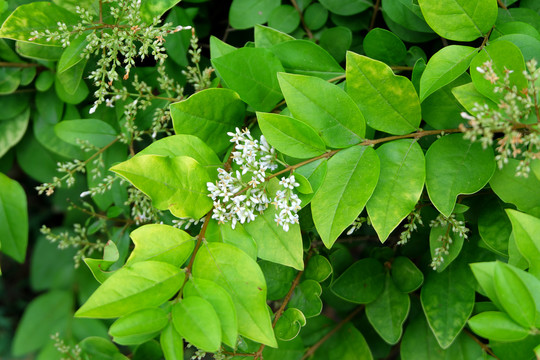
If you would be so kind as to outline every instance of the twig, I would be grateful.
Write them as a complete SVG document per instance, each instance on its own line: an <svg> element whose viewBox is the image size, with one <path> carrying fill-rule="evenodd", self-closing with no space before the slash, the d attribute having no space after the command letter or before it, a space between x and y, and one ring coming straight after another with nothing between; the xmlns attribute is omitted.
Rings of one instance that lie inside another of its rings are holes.
<svg viewBox="0 0 540 360"><path fill-rule="evenodd" d="M482 50L486 44L489 39L490 36L492 32L495 27L493 26L485 36L481 45L479 49L480 50Z"/></svg>
<svg viewBox="0 0 540 360"><path fill-rule="evenodd" d="M380 8L380 0L377 0L374 6L374 11L370 22L369 31L373 29L375 23L376 17Z"/></svg>
<svg viewBox="0 0 540 360"><path fill-rule="evenodd" d="M506 6L502 1L503 0L497 0L500 7L504 9L504 10L508 10Z"/></svg>
<svg viewBox="0 0 540 360"><path fill-rule="evenodd" d="M499 359L493 352L489 347L487 344L485 344L481 341L468 330L467 329L463 329L464 333L474 340L475 342L481 346L482 350L489 354L491 356L498 360Z"/></svg>
<svg viewBox="0 0 540 360"><path fill-rule="evenodd" d="M39 67L42 65L35 63L22 63L4 62L0 62L0 67L7 67L26 68Z"/></svg>
<svg viewBox="0 0 540 360"><path fill-rule="evenodd" d="M313 35L311 31L307 26L304 19L303 14L296 1L297 0L291 0L291 2L294 7L299 14L301 23L309 39L313 39Z"/></svg>

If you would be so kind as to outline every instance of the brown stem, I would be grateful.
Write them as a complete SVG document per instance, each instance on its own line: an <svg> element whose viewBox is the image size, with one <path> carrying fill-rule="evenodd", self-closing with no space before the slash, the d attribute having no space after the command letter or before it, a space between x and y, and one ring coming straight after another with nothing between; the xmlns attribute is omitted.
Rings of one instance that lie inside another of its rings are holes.
<svg viewBox="0 0 540 360"><path fill-rule="evenodd" d="M125 223L126 225L127 226L133 224L137 223L136 222L130 219L109 218L105 215L93 212L83 208L70 201L71 205L73 208L93 217L97 217L98 218L115 222Z"/></svg>
<svg viewBox="0 0 540 360"><path fill-rule="evenodd" d="M380 6L380 0L377 0L374 6L374 11L370 22L369 31L373 29Z"/></svg>
<svg viewBox="0 0 540 360"><path fill-rule="evenodd" d="M498 360L499 359L493 352L489 347L487 344L485 344L481 341L473 334L468 330L467 329L463 329L464 333L470 337L472 339L479 345L480 345L483 351L487 353L491 356Z"/></svg>
<svg viewBox="0 0 540 360"><path fill-rule="evenodd" d="M318 348L332 336L339 330L347 323L365 308L365 304L358 307L351 313L339 323L328 333L316 343L311 347L310 347L301 359L304 360L308 358L314 354Z"/></svg>
<svg viewBox="0 0 540 360"><path fill-rule="evenodd" d="M497 0L500 7L504 9L504 10L508 10L506 6L502 1L503 0Z"/></svg>
<svg viewBox="0 0 540 360"><path fill-rule="evenodd" d="M103 19L102 0L99 0L99 23L102 24L103 24Z"/></svg>
<svg viewBox="0 0 540 360"><path fill-rule="evenodd" d="M413 69L413 67L409 66L391 66L392 71L393 70L404 71L412 71Z"/></svg>
<svg viewBox="0 0 540 360"><path fill-rule="evenodd" d="M40 64L32 63L22 63L4 62L0 62L0 67L8 67L27 68L38 67L42 66Z"/></svg>
<svg viewBox="0 0 540 360"><path fill-rule="evenodd" d="M309 39L313 39L313 35L311 31L307 26L304 19L303 14L296 1L297 0L291 0L291 2L294 7L299 14L301 23Z"/></svg>
<svg viewBox="0 0 540 360"><path fill-rule="evenodd" d="M483 41L479 49L480 50L482 50L488 41L490 36L492 32L495 27L493 26L489 31L484 37Z"/></svg>

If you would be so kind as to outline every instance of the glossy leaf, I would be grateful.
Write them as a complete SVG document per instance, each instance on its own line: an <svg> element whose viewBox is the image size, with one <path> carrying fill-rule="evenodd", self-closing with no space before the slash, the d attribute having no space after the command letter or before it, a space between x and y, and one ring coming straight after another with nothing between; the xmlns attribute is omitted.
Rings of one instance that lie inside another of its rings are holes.
<svg viewBox="0 0 540 360"><path fill-rule="evenodd" d="M516 244L519 251L529 264L529 272L539 278L540 278L540 219L525 213L519 212L511 209L507 209L506 212L510 219Z"/></svg>
<svg viewBox="0 0 540 360"><path fill-rule="evenodd" d="M314 280L320 283L327 279L333 272L332 267L328 259L321 255L315 255L309 259L308 264L304 273L305 278Z"/></svg>
<svg viewBox="0 0 540 360"><path fill-rule="evenodd" d="M424 279L424 275L409 258L403 256L399 256L394 259L392 266L392 278L397 288L401 291L407 293L417 290L423 283Z"/></svg>
<svg viewBox="0 0 540 360"><path fill-rule="evenodd" d="M276 344L266 303L266 286L264 277L256 262L241 250L231 245L220 243L209 243L202 246L195 259L192 272L194 277L210 280L223 287L231 296L235 305L238 316L238 330L239 334L255 341L276 347ZM230 259L236 259L232 263Z"/></svg>
<svg viewBox="0 0 540 360"><path fill-rule="evenodd" d="M164 262L179 267L190 257L195 245L195 240L187 233L181 230L171 226L162 224L146 224L136 229L129 234L135 246L125 264L131 265L135 263L148 260Z"/></svg>
<svg viewBox="0 0 540 360"><path fill-rule="evenodd" d="M269 48L277 44L288 41L295 40L295 38L285 33L270 27L265 26L257 24L254 28L254 39L255 47Z"/></svg>
<svg viewBox="0 0 540 360"><path fill-rule="evenodd" d="M291 5L280 5L272 10L269 17L268 21L268 25L272 28L287 33L291 33L297 28L300 23L300 16L297 10Z"/></svg>
<svg viewBox="0 0 540 360"><path fill-rule="evenodd" d="M287 116L269 113L257 113L257 119L260 127L267 141L275 148L282 153L297 158L310 158L315 157L324 153L326 149L325 144L315 130L303 122Z"/></svg>
<svg viewBox="0 0 540 360"><path fill-rule="evenodd" d="M497 107L496 103L492 100L486 97L479 92L476 88L472 82L459 86L452 89L452 93L462 106L471 114L475 114L475 111L474 111L476 104L483 104L487 105L491 109L496 109Z"/></svg>
<svg viewBox="0 0 540 360"><path fill-rule="evenodd" d="M296 275L297 271L290 267L263 260L259 260L258 264L263 272L268 289L267 294L267 300L276 300L283 299L287 294Z"/></svg>
<svg viewBox="0 0 540 360"><path fill-rule="evenodd" d="M488 297L499 309L503 309L501 302L499 301L495 287L494 278L495 266L495 262L481 262L470 264L470 267L480 287L477 291L482 294Z"/></svg>
<svg viewBox="0 0 540 360"><path fill-rule="evenodd" d="M276 337L281 340L289 341L295 338L299 334L301 329L306 323L306 318L303 313L299 310L295 308L290 307L284 311L282 315L277 322L275 328Z"/></svg>
<svg viewBox="0 0 540 360"><path fill-rule="evenodd" d="M366 206L371 222L382 243L386 240L390 234L414 208L420 197L424 186L425 176L425 164L423 151L415 140L403 140L387 142L375 150L380 160L380 171L379 180L373 193Z"/></svg>
<svg viewBox="0 0 540 360"><path fill-rule="evenodd" d="M367 0L321 0L320 3L333 13L344 16L353 15L361 12L372 6L371 2Z"/></svg>
<svg viewBox="0 0 540 360"><path fill-rule="evenodd" d="M288 306L299 309L307 318L317 316L322 312L323 304L320 298L322 291L321 285L317 282L313 280L304 280L295 288Z"/></svg>
<svg viewBox="0 0 540 360"><path fill-rule="evenodd" d="M488 311L489 312L484 312L474 316L468 321L469 325L474 332L483 337L492 340L509 342L507 341L517 341L526 338L528 334L528 330L514 322L508 315L502 312Z"/></svg>
<svg viewBox="0 0 540 360"><path fill-rule="evenodd" d="M145 0L141 2L140 10L140 14L143 21L147 24L152 24L155 17L159 18L168 10L176 5L181 0L162 0L158 1L152 0Z"/></svg>
<svg viewBox="0 0 540 360"><path fill-rule="evenodd" d="M99 148L101 148L108 145L116 139L117 133L113 127L104 121L96 119L82 119L80 120L66 120L56 124L54 128L57 136L64 141L73 145L79 145L81 141L84 143L86 142Z"/></svg>
<svg viewBox="0 0 540 360"><path fill-rule="evenodd" d="M91 336L84 339L78 344L81 349L88 357L95 358L99 358L105 360L128 360L129 358L120 353L119 349L111 342L107 339L100 337L95 336Z"/></svg>
<svg viewBox="0 0 540 360"><path fill-rule="evenodd" d="M27 129L30 117L30 109L27 109L16 115L11 118L7 119L0 120L0 157L4 156L11 148L18 144L23 137Z"/></svg>
<svg viewBox="0 0 540 360"><path fill-rule="evenodd" d="M119 253L117 247L113 241L108 241L104 248L103 255L103 259L85 258L83 259L95 278L99 283L102 283L114 273L114 271L108 271L113 264L119 259Z"/></svg>
<svg viewBox="0 0 540 360"><path fill-rule="evenodd" d="M418 96L410 80L402 76L396 76L390 67L383 63L348 51L347 56L347 92L356 103L362 112L369 126L378 130L397 135L403 135L417 130L421 120L421 110Z"/></svg>
<svg viewBox="0 0 540 360"><path fill-rule="evenodd" d="M457 41L472 41L485 35L491 28L494 24L497 17L497 4L496 0L453 0L442 3L436 0L418 0L423 15L427 23L436 33L445 38Z"/></svg>
<svg viewBox="0 0 540 360"><path fill-rule="evenodd" d="M397 35L387 30L379 28L374 28L364 37L363 45L366 56L376 60L382 61L388 65L398 65L404 63L407 52L405 45Z"/></svg>
<svg viewBox="0 0 540 360"><path fill-rule="evenodd" d="M372 148L357 146L341 151L329 160L327 175L323 183L313 199L311 205L313 219L318 232L327 248L331 248L335 241L340 235L358 216L371 196L378 180L380 166L378 157Z"/></svg>
<svg viewBox="0 0 540 360"><path fill-rule="evenodd" d="M168 317L166 312L162 308L149 308L134 312L119 318L109 327L109 333L113 338L114 342L123 345L134 345L143 343L155 337L168 323Z"/></svg>
<svg viewBox="0 0 540 360"><path fill-rule="evenodd" d="M0 250L20 263L24 262L27 248L29 227L28 223L27 200L25 192L22 186L16 181L11 179L0 172L0 233L3 234L0 238Z"/></svg>
<svg viewBox="0 0 540 360"><path fill-rule="evenodd" d="M183 343L181 335L178 333L171 321L165 328L161 333L160 338L160 343L163 353L165 360L184 360L183 347Z"/></svg>
<svg viewBox="0 0 540 360"><path fill-rule="evenodd" d="M471 194L477 192L485 186L495 171L495 161L493 152L491 148L483 149L481 143L473 143L469 140L465 140L459 133L442 137L431 145L426 154L426 187L430 198L434 206L446 217L450 216L454 208L457 196L461 194Z"/></svg>
<svg viewBox="0 0 540 360"><path fill-rule="evenodd" d="M231 26L237 29L246 29L258 24L266 23L272 11L280 5L280 0L234 0L230 6L229 15L229 21Z"/></svg>
<svg viewBox="0 0 540 360"><path fill-rule="evenodd" d="M434 92L455 80L469 68L470 63L477 52L477 49L468 46L456 45L451 45L441 49L431 57L422 76L420 83L420 96L421 102Z"/></svg>
<svg viewBox="0 0 540 360"><path fill-rule="evenodd" d="M378 261L371 258L366 258L356 262L351 266L336 280L332 284L331 288L332 292L345 300L356 303L365 304L372 302L380 295L384 288L384 281L385 275L383 265Z"/></svg>
<svg viewBox="0 0 540 360"><path fill-rule="evenodd" d="M315 353L312 360L373 360L373 356L370 348L366 340L360 331L350 323L345 325L326 341L325 341Z"/></svg>
<svg viewBox="0 0 540 360"><path fill-rule="evenodd" d="M221 326L219 318L211 304L206 300L197 296L189 296L181 300L172 307L172 320L175 328L182 337L198 348L208 352L215 352L219 349L221 342Z"/></svg>
<svg viewBox="0 0 540 360"><path fill-rule="evenodd" d="M193 158L186 156L169 157L153 155L141 155L116 165L110 169L129 181L152 199L154 206L161 210L170 210L172 214L178 217L187 217L199 219L211 209L212 202L208 195L206 184L211 180L203 166Z"/></svg>
<svg viewBox="0 0 540 360"><path fill-rule="evenodd" d="M304 122L315 129L328 146L340 148L347 147L359 143L365 134L365 122L361 112L348 95L342 89L319 78L309 76L280 73L278 77L281 88L289 109L294 118Z"/></svg>
<svg viewBox="0 0 540 360"><path fill-rule="evenodd" d="M335 27L330 27L323 30L320 36L319 45L324 49L331 54L336 61L341 62L345 59L346 53L352 45L352 31L348 28L344 26L337 26Z"/></svg>
<svg viewBox="0 0 540 360"><path fill-rule="evenodd" d="M178 291L181 286L184 273L178 268L167 263L152 261L146 261L123 267L117 271L102 284L90 297L74 315L78 317L115 318L149 307L158 306L162 304Z"/></svg>

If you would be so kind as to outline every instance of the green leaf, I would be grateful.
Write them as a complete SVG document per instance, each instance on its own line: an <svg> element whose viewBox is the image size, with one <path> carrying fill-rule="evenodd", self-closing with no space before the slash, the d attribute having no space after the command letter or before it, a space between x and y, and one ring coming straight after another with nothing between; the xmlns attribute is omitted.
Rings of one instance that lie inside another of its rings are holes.
<svg viewBox="0 0 540 360"><path fill-rule="evenodd" d="M80 63L85 59L81 54L82 52L88 44L88 42L86 39L86 35L80 35L70 41L70 45L64 49L60 58L57 65L57 72L60 73L65 72ZM77 80L80 81L80 79Z"/></svg>
<svg viewBox="0 0 540 360"><path fill-rule="evenodd" d="M383 265L378 261L372 258L366 258L356 262L343 272L344 273L331 284L331 291L341 298L350 302L362 304L366 304L372 302L380 295L384 288L384 282L385 274Z"/></svg>
<svg viewBox="0 0 540 360"><path fill-rule="evenodd" d="M193 251L195 244L195 239L185 232L172 226L161 224L147 224L138 228L131 232L130 236L135 246L125 264L132 265L135 263L148 260L164 262L179 267L187 260Z"/></svg>
<svg viewBox="0 0 540 360"><path fill-rule="evenodd" d="M280 73L278 77L280 85L288 107L294 118L304 122L314 128L329 147L344 148L359 143L365 135L365 122L361 112L348 95L342 89L319 78L309 76Z"/></svg>
<svg viewBox="0 0 540 360"><path fill-rule="evenodd" d="M395 285L401 292L408 293L417 290L423 283L424 279L424 275L409 258L402 256L397 256L392 263L392 269L391 275Z"/></svg>
<svg viewBox="0 0 540 360"><path fill-rule="evenodd" d="M322 312L323 304L320 298L322 291L321 285L317 281L311 280L304 280L295 288L288 306L299 309L307 318L317 316Z"/></svg>
<svg viewBox="0 0 540 360"><path fill-rule="evenodd" d="M139 12L142 20L148 25L152 24L155 17L159 18L168 10L175 6L181 0L143 0L141 4Z"/></svg>
<svg viewBox="0 0 540 360"><path fill-rule="evenodd" d="M268 19L268 25L272 28L285 33L291 33L297 28L300 23L300 15L294 7L290 5L280 5L272 10Z"/></svg>
<svg viewBox="0 0 540 360"><path fill-rule="evenodd" d="M95 278L99 283L102 283L114 273L114 271L108 271L111 266L119 259L119 253L117 248L113 241L109 240L104 248L104 252L103 259L85 258L83 259Z"/></svg>
<svg viewBox="0 0 540 360"><path fill-rule="evenodd" d="M380 160L380 171L379 180L373 193L366 206L371 222L382 243L386 240L390 234L414 208L420 197L424 186L425 176L425 164L423 151L416 141L403 139L386 143L377 149L376 152Z"/></svg>
<svg viewBox="0 0 540 360"><path fill-rule="evenodd" d="M46 239L43 234L36 239L30 261L30 283L31 287L35 292L53 289L66 289L73 285L74 281L75 270L73 266L73 257L76 253L76 249L65 249L59 252L57 245Z"/></svg>
<svg viewBox="0 0 540 360"><path fill-rule="evenodd" d="M512 227L504 208L499 200L495 198L491 198L485 202L485 206L480 211L478 218L478 232L485 244L488 245L489 249L500 255L508 256L509 238L512 232Z"/></svg>
<svg viewBox="0 0 540 360"><path fill-rule="evenodd" d="M17 89L21 83L21 69L15 68L2 67L0 70L0 95L9 94L13 93Z"/></svg>
<svg viewBox="0 0 540 360"><path fill-rule="evenodd" d="M514 322L508 315L502 312L491 311L487 311L474 316L468 321L469 325L474 332L483 337L491 340L508 342L509 341L517 341L526 338L528 334L528 330Z"/></svg>
<svg viewBox="0 0 540 360"><path fill-rule="evenodd" d="M213 59L218 58L224 55L234 52L237 48L226 43L222 41L214 36L210 36L210 48L211 58Z"/></svg>
<svg viewBox="0 0 540 360"><path fill-rule="evenodd" d="M217 58L212 58L212 64L221 78L228 87L236 91L242 100L258 111L271 111L279 101L283 98L279 86L277 79L276 74L284 71L283 67L279 60L270 50L262 48L240 48Z"/></svg>
<svg viewBox="0 0 540 360"><path fill-rule="evenodd" d="M84 143L86 142L99 148L107 146L117 138L117 133L115 129L105 121L94 119L83 119L79 120L64 120L54 126L54 129L57 136L64 141L73 145L80 146L80 140Z"/></svg>
<svg viewBox="0 0 540 360"><path fill-rule="evenodd" d="M451 45L441 49L431 57L421 78L420 85L420 98L422 102L428 96L456 79L468 69L473 57L477 54L477 49L468 46L456 45Z"/></svg>
<svg viewBox="0 0 540 360"><path fill-rule="evenodd" d="M371 196L378 181L380 165L376 152L370 147L356 146L339 152L328 161L328 169L326 178L314 197L311 204L313 220L318 232L327 248L331 248L335 241L340 235L358 216Z"/></svg>
<svg viewBox="0 0 540 360"><path fill-rule="evenodd" d="M440 273L436 272L429 272L421 291L421 301L423 309L429 324L440 346L444 349L448 348L454 341L465 325L469 317L472 313L475 301L475 286L469 270L463 262L457 262L448 267L446 270Z"/></svg>
<svg viewBox="0 0 540 360"><path fill-rule="evenodd" d="M84 339L78 344L81 349L83 353L91 359L110 360L127 360L130 359L121 354L117 347L108 340L100 337L92 336Z"/></svg>
<svg viewBox="0 0 540 360"><path fill-rule="evenodd" d="M169 57L178 65L184 67L189 65L187 57L190 45L190 40L193 33L187 29L173 33L169 33L166 38L166 40L163 44ZM176 6L171 8L165 20L165 23L171 23L175 26L194 26L191 14L181 7Z"/></svg>
<svg viewBox="0 0 540 360"><path fill-rule="evenodd" d="M289 35L277 30L270 27L265 26L257 24L254 28L254 39L255 47L268 48L280 43L288 41L295 40L295 38Z"/></svg>
<svg viewBox="0 0 540 360"><path fill-rule="evenodd" d="M284 311L282 315L277 322L275 328L276 337L281 340L289 341L297 337L300 332L301 328L306 325L306 318L303 313L299 310L295 308L290 307Z"/></svg>
<svg viewBox="0 0 540 360"><path fill-rule="evenodd" d="M25 110L29 107L30 97L29 93L25 95L22 93L13 94L0 97L0 105L3 111L0 114L0 120L7 120L21 114Z"/></svg>
<svg viewBox="0 0 540 360"><path fill-rule="evenodd" d="M451 0L443 3L437 0L419 0L418 2L425 20L434 31L441 36L448 39L458 41L472 41L486 34L495 23L497 16L497 0Z"/></svg>
<svg viewBox="0 0 540 360"><path fill-rule="evenodd" d="M336 61L341 62L345 59L346 53L349 49L352 43L352 33L350 29L346 27L342 26L337 26L324 29L321 34L319 43L322 48L330 53Z"/></svg>
<svg viewBox="0 0 540 360"><path fill-rule="evenodd" d="M499 309L503 309L502 305L498 298L495 288L494 278L495 266L495 262L482 262L478 263L473 263L469 265L480 287L477 291L482 294L488 297Z"/></svg>
<svg viewBox="0 0 540 360"><path fill-rule="evenodd" d="M110 170L118 174L127 180L151 198L155 207L161 210L170 210L172 214L178 217L187 217L198 219L205 215L212 207L212 201L207 195L206 183L211 180L203 166L193 158L186 156L169 157L153 155L140 155L114 166Z"/></svg>
<svg viewBox="0 0 540 360"><path fill-rule="evenodd" d="M286 72L290 73L320 77L326 81L344 74L344 70L339 64L326 50L310 41L306 40L291 40L278 43L269 48L278 58L281 62Z"/></svg>
<svg viewBox="0 0 540 360"><path fill-rule="evenodd" d="M315 157L324 153L326 149L324 142L312 127L303 122L287 116L270 113L257 113L257 119L260 127L267 141L275 148L282 153L300 159Z"/></svg>
<svg viewBox="0 0 540 360"><path fill-rule="evenodd" d="M25 310L16 330L12 345L11 354L17 357L30 353L44 346L50 339L50 335L59 332L64 332L71 318L73 303L73 297L70 291L52 291L39 296L30 302Z"/></svg>
<svg viewBox="0 0 540 360"><path fill-rule="evenodd" d="M31 42L16 41L16 47L17 53L24 57L31 59L37 60L50 61L55 61L59 60L62 54L64 49L60 46L51 46L43 45Z"/></svg>
<svg viewBox="0 0 540 360"><path fill-rule="evenodd" d="M409 0L399 0L397 1L383 1L382 6L383 13L394 22L398 24L412 32L428 33L433 31L431 29L426 23L417 2Z"/></svg>
<svg viewBox="0 0 540 360"><path fill-rule="evenodd" d="M80 77L84 69L82 66L85 63L80 63L75 67L61 74L57 73L55 79L55 90L58 96L63 102L76 105L86 99L89 94L89 90L85 81L80 81L76 82L74 78L75 76ZM78 87L76 87L76 83L78 83Z"/></svg>
<svg viewBox="0 0 540 360"><path fill-rule="evenodd" d="M315 255L309 259L308 264L304 273L305 278L308 279L314 280L320 283L326 280L332 274L333 270L331 265L328 259L321 255Z"/></svg>
<svg viewBox="0 0 540 360"><path fill-rule="evenodd" d="M121 317L112 324L109 329L109 334L113 337L113 341L121 345L137 345L152 339L168 324L168 315L163 309L155 307L140 310Z"/></svg>
<svg viewBox="0 0 540 360"><path fill-rule="evenodd" d="M275 217L277 210L272 206L266 210L253 221L244 224L244 228L253 238L257 244L259 258L295 268L300 271L304 269L303 254L302 238L299 224L291 224L288 231L284 231L283 228L276 224Z"/></svg>
<svg viewBox="0 0 540 360"><path fill-rule="evenodd" d="M540 180L534 176L522 177L524 176L515 176L519 161L511 158L501 169L497 168L491 179L489 184L496 195L504 202L514 204L518 210L528 213L533 216L540 217L540 193L538 190L540 187Z"/></svg>
<svg viewBox="0 0 540 360"><path fill-rule="evenodd" d="M276 343L266 303L266 286L264 276L255 261L241 250L231 245L220 243L209 243L202 246L195 259L192 272L194 277L213 281L224 288L231 296L235 305L238 316L238 330L239 334L249 339L275 347Z"/></svg>
<svg viewBox="0 0 540 360"><path fill-rule="evenodd" d="M245 105L240 98L237 93L229 89L217 88L211 88L203 90L192 95L187 99L177 103L171 104L170 108L174 129L176 134L188 134L197 136L212 148L217 153L221 153L231 146L230 139L226 134L243 125L245 109ZM213 106L207 106L210 102Z"/></svg>
<svg viewBox="0 0 540 360"><path fill-rule="evenodd" d="M316 193L322 184L326 176L327 170L327 159L321 159L302 166L295 170L295 174L299 174L307 179L310 183L312 189L312 193L308 194L303 194L301 193L298 195L301 201L301 206L304 207L309 204Z"/></svg>
<svg viewBox="0 0 540 360"><path fill-rule="evenodd" d="M28 240L28 227L27 200L23 187L18 183L0 172L0 232L2 235L0 238L0 250L20 263L24 263Z"/></svg>
<svg viewBox="0 0 540 360"><path fill-rule="evenodd" d="M426 154L426 187L430 198L433 204L444 216L449 217L453 212L457 196L461 194L472 194L483 188L491 178L495 170L495 160L492 148L483 149L480 143L473 143L469 140L465 140L461 134L452 134L440 138L431 145Z"/></svg>
<svg viewBox="0 0 540 360"><path fill-rule="evenodd" d="M258 249L257 248L257 244L251 235L247 232L242 224L237 223L233 230L231 223L219 223L215 220L211 219L208 225L206 233L206 240L212 242L220 242L232 245L240 249L250 256L253 260L257 260Z"/></svg>
<svg viewBox="0 0 540 360"><path fill-rule="evenodd" d="M183 342L182 337L178 333L171 322L170 322L162 332L160 336L160 343L163 353L165 360L184 360L183 347Z"/></svg>
<svg viewBox="0 0 540 360"><path fill-rule="evenodd" d="M520 212L510 209L506 209L506 212L511 222L514 236L517 247L519 251L529 264L529 272L540 279L540 219L525 213Z"/></svg>
<svg viewBox="0 0 540 360"><path fill-rule="evenodd" d="M229 22L232 27L236 29L247 29L259 24L267 22L270 15L274 9L280 6L280 0L233 0L229 10Z"/></svg>
<svg viewBox="0 0 540 360"><path fill-rule="evenodd" d="M398 65L404 63L407 53L406 47L400 38L393 33L385 29L377 28L370 30L364 39L363 45L366 56L385 63L388 65Z"/></svg>
<svg viewBox="0 0 540 360"><path fill-rule="evenodd" d="M118 270L98 288L75 314L76 317L116 318L148 307L158 306L165 302L178 291L182 284L184 273L179 268L166 263L154 261L145 261L125 266Z"/></svg>
<svg viewBox="0 0 540 360"><path fill-rule="evenodd" d="M497 262L495 265L494 278L495 291L500 302L507 314L517 323L526 328L530 328L534 327L536 319L536 305L531 293L524 282L504 263Z"/></svg>
<svg viewBox="0 0 540 360"><path fill-rule="evenodd" d="M347 92L354 100L364 115L368 125L374 129L397 135L407 134L418 129L421 119L420 101L411 81L403 76L396 76L390 67L383 63L348 51L347 56Z"/></svg>
<svg viewBox="0 0 540 360"><path fill-rule="evenodd" d="M499 40L489 44L485 47L472 59L470 67L470 72L473 83L477 90L483 95L496 102L503 98L503 94L494 92L496 84L484 78L485 74L480 73L477 69L482 66L486 61L492 61L492 68L501 79L504 75L505 68L513 71L509 76L510 86L516 86L519 91L527 88L528 84L523 74L525 70L525 62L522 54L517 46L508 41Z"/></svg>
<svg viewBox="0 0 540 360"><path fill-rule="evenodd" d="M315 3L308 6L305 10L303 14L305 23L307 27L311 30L318 30L326 24L328 17L329 12L324 6L319 3Z"/></svg>
<svg viewBox="0 0 540 360"><path fill-rule="evenodd" d="M47 37L31 40L33 31L44 32L48 30L52 32L58 29L57 22L63 22L69 27L78 23L79 17L65 9L50 2L33 2L31 3L22 5L17 7L5 21L0 30L0 37L49 46L59 46L60 42L56 40L47 41Z"/></svg>
<svg viewBox="0 0 540 360"><path fill-rule="evenodd" d="M321 0L320 3L333 13L340 15L345 16L353 15L361 12L373 6L370 0Z"/></svg>
<svg viewBox="0 0 540 360"><path fill-rule="evenodd" d="M219 318L211 304L203 298L196 296L190 296L182 299L172 307L172 320L175 328L181 336L182 336L190 343L198 348L208 352L215 352L220 348L221 342L221 326Z"/></svg>
<svg viewBox="0 0 540 360"><path fill-rule="evenodd" d="M373 356L369 346L366 340L360 331L351 324L346 324L326 341L325 341L315 353L312 358L314 360L373 360Z"/></svg>
<svg viewBox="0 0 540 360"><path fill-rule="evenodd" d="M483 104L487 105L491 109L497 109L496 103L481 94L476 88L472 82L464 85L458 86L452 89L452 93L459 102L469 113L473 114L477 113L474 110L477 104Z"/></svg>
<svg viewBox="0 0 540 360"><path fill-rule="evenodd" d="M379 296L376 300L366 305L366 314L369 321L378 334L389 344L396 344L401 338L403 331L403 325L409 313L410 305L409 295L399 291L394 284L389 275L387 275L383 292Z"/></svg>
<svg viewBox="0 0 540 360"><path fill-rule="evenodd" d="M0 120L0 158L6 154L11 148L18 144L23 137L27 129L30 117L30 110L28 107L27 109L9 119L4 119Z"/></svg>
<svg viewBox="0 0 540 360"><path fill-rule="evenodd" d="M268 289L267 296L267 300L278 300L282 299L286 296L297 273L293 268L264 260L260 260L258 264L263 272Z"/></svg>
<svg viewBox="0 0 540 360"><path fill-rule="evenodd" d="M220 321L221 327L221 337L223 342L233 348L235 348L237 344L238 330L238 323L236 309L231 297L224 288L216 284L215 282L203 279L191 278L184 288L185 297L198 296L204 299L210 303L214 309Z"/></svg>

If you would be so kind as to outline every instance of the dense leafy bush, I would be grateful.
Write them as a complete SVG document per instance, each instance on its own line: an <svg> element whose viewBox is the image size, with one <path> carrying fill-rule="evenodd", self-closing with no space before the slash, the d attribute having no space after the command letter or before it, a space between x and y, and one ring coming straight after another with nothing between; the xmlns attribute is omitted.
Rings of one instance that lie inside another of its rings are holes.
<svg viewBox="0 0 540 360"><path fill-rule="evenodd" d="M231 4L206 1L55 0L51 2L0 1L3 23L0 32L1 79L0 150L0 215L1 251L17 262L29 264L29 278L20 275L22 267L6 257L0 320L2 357L35 354L38 359L202 359L386 359L532 359L540 356L540 173L539 103L540 7L534 0L382 0L321 0L317 1L233 0ZM37 297L28 300L25 281ZM31 255L26 256L29 232Z"/></svg>

